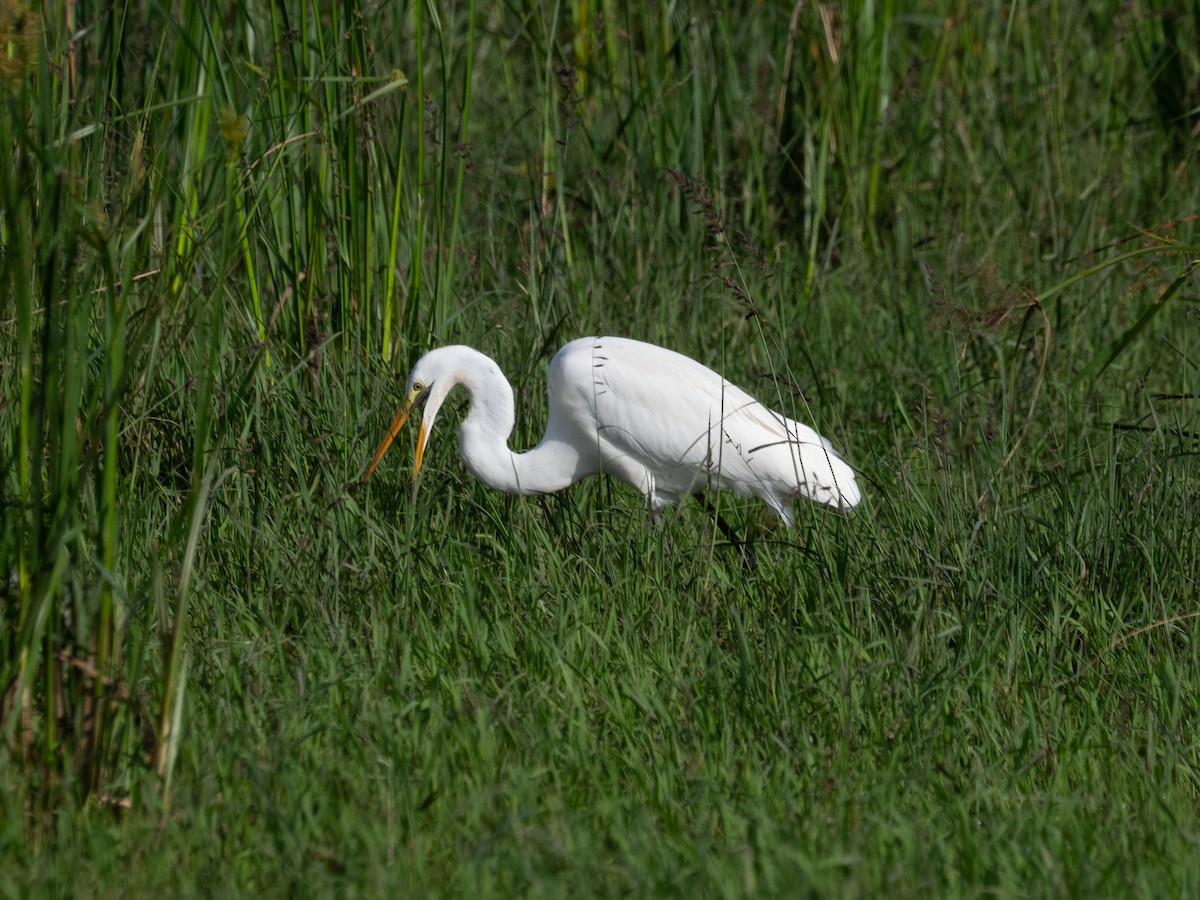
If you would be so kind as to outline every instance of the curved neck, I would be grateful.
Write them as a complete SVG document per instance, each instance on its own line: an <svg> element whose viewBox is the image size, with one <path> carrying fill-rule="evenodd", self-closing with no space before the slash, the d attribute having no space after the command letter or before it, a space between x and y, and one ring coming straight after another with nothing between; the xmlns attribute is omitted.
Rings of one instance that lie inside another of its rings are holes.
<svg viewBox="0 0 1200 900"><path fill-rule="evenodd" d="M579 455L575 448L548 435L533 449L523 453L513 453L507 445L515 422L513 393L510 384L495 365L486 370L473 372L460 382L471 395L470 408L459 429L459 449L465 465L477 478L492 488L508 493L527 495L553 492L568 486L578 479Z"/></svg>

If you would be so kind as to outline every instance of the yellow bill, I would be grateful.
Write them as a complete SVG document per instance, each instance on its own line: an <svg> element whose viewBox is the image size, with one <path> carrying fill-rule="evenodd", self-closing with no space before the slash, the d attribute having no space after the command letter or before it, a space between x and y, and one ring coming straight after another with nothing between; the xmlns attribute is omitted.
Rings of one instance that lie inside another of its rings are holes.
<svg viewBox="0 0 1200 900"><path fill-rule="evenodd" d="M367 482L418 402L423 398L425 391L414 387L409 394L405 402L393 420L383 440L379 446L364 475L362 481ZM419 473L422 463L427 434L423 421L419 429L413 474L414 481Z"/></svg>

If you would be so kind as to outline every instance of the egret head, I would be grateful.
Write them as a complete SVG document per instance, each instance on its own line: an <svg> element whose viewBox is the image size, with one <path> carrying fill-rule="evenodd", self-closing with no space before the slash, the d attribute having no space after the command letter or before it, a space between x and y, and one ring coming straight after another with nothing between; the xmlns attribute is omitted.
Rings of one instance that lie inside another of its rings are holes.
<svg viewBox="0 0 1200 900"><path fill-rule="evenodd" d="M369 479L398 432L415 408L424 403L424 410L418 433L413 472L413 478L415 482L421 467L426 444L441 405L452 387L461 380L456 374L453 362L444 351L453 348L442 348L426 354L415 365L408 380L404 400L374 456L363 478L364 483Z"/></svg>

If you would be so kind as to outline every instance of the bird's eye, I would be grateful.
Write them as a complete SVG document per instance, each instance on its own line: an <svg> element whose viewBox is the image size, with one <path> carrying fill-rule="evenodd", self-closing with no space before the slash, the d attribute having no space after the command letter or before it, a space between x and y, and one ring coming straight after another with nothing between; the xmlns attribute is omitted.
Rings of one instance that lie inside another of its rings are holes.
<svg viewBox="0 0 1200 900"><path fill-rule="evenodd" d="M420 381L416 381L412 386L412 392L417 393L422 393L425 389L425 385Z"/></svg>

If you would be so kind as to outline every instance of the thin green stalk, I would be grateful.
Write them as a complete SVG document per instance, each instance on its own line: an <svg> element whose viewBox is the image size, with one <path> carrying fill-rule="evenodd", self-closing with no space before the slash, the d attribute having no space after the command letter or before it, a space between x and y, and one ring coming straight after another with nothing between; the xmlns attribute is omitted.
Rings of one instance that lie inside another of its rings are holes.
<svg viewBox="0 0 1200 900"><path fill-rule="evenodd" d="M271 3L270 8L274 68L271 93L270 118L280 125L273 135L276 144L281 144L293 135L297 114L288 107L289 93L287 89L290 78L294 84L298 67L295 60L295 43L285 39L285 35L290 32L289 6ZM282 230L282 238L276 238L281 246L291 248L294 255L301 245L298 211L304 195L304 176L296 185L290 168L283 173L284 182L278 191L283 212L283 229L279 228L279 215L270 216L270 221L276 228L276 235ZM303 259L294 259L284 268L287 275L287 286L293 297L292 309L296 315L297 324L304 321L304 288L298 275L304 268ZM312 134L306 118L302 118L300 130L302 134ZM288 55L284 55L284 47L293 48Z"/></svg>
<svg viewBox="0 0 1200 900"><path fill-rule="evenodd" d="M18 379L17 386L16 434L13 447L16 469L18 509L15 548L17 572L17 590L20 606L16 624L22 636L31 633L30 625L35 613L34 574L36 548L40 546L40 519L36 512L33 464L36 426L34 419L34 303L27 274L32 267L28 225L32 218L29 193L21 188L27 169L28 150L23 147L10 125L24 121L24 112L18 107L12 116L8 108L0 110L0 146L16 146L14 166L0 166L0 189L4 196L3 241L7 251L0 257L0 266L6 291L12 299L15 312ZM23 723L32 718L32 690L30 677L34 659L37 638L19 640L19 706ZM6 738L17 722L14 716L6 725ZM27 744L21 753L27 761Z"/></svg>
<svg viewBox="0 0 1200 900"><path fill-rule="evenodd" d="M1073 274L1038 293L1036 299L1038 303L1043 303L1075 284L1103 271L1130 260L1148 255L1177 254L1187 255L1198 252L1197 248L1166 242L1154 235L1147 233L1146 237L1155 242L1153 245L1140 247L1102 261Z"/></svg>
<svg viewBox="0 0 1200 900"><path fill-rule="evenodd" d="M220 462L220 454L213 441L214 412L213 399L220 366L220 350L224 335L224 293L219 290L207 315L208 341L203 363L199 372L193 425L194 441L191 464L192 480L185 504L176 525L176 531L181 534L183 551L172 619L170 623L165 656L165 671L160 703L155 764L165 805L169 790L181 729L180 710L186 682L186 650L184 642L188 629L192 577L200 547L200 538L208 507L208 501Z"/></svg>
<svg viewBox="0 0 1200 900"><path fill-rule="evenodd" d="M807 187L804 218L808 244L806 256L803 295L807 299L811 297L815 278L821 234L826 212L827 183L830 160L831 122L823 111L818 128L807 133L804 156L805 162L805 183Z"/></svg>
<svg viewBox="0 0 1200 900"><path fill-rule="evenodd" d="M304 282L297 298L301 300L297 327L301 350L307 352L308 326L317 316L316 297L325 284L327 275L324 265L324 229L326 225L321 204L327 193L328 133L317 125L315 104L306 102L302 104L305 133L316 132L320 134L319 150L314 161L304 167L302 196L304 231L303 238ZM297 74L299 83L309 82L313 60L319 58L311 46L313 25L310 18L312 12L308 3L300 3L299 52L300 69Z"/></svg>
<svg viewBox="0 0 1200 900"><path fill-rule="evenodd" d="M226 149L226 202L232 205L236 229L234 237L240 249L250 296L252 314L258 340L264 347L263 363L267 370L271 367L270 351L266 344L267 338L266 323L256 269L252 241L251 219L247 213L243 198L245 189L242 178L242 149L250 123L229 106L221 113L220 130Z"/></svg>
<svg viewBox="0 0 1200 900"><path fill-rule="evenodd" d="M192 593L191 581L200 547L200 540L207 513L209 497L217 477L219 453L210 452L205 466L189 494L182 521L186 527L183 544L183 550L170 635L167 645L157 738L156 770L159 778L161 799L164 809L169 806L171 784L182 734L182 705L187 682L188 655L184 641L188 631L189 609ZM197 410L197 427L206 431L208 397L204 396Z"/></svg>
<svg viewBox="0 0 1200 900"><path fill-rule="evenodd" d="M231 192L238 228L238 238L241 249L251 301L251 305L259 342L264 345L264 365L268 370L271 366L270 348L266 346L267 337L266 324L263 308L251 241L252 235L251 222L246 213L243 202L243 191L238 170L235 164L232 177L238 182Z"/></svg>
<svg viewBox="0 0 1200 900"><path fill-rule="evenodd" d="M385 279L381 349L383 362L390 366L394 353L393 322L402 323L404 309L397 309L396 289L399 260L399 244L401 233L401 221L402 199L404 191L405 155L405 142L400 140L396 149L396 159L393 176L393 198L390 225L388 235L388 252ZM406 116L402 113L400 120L402 132ZM407 112L407 103L403 103L402 109Z"/></svg>
<svg viewBox="0 0 1200 900"><path fill-rule="evenodd" d="M428 199L426 195L425 170L426 166L425 85L424 3L414 2L411 7L412 22L415 50L416 88L415 99L419 107L414 120L422 125L416 131L416 218L412 232L409 236L409 276L408 307L412 312L412 327L407 331L412 337L417 335L416 325L422 297ZM441 321L427 323L426 327L435 334L441 334Z"/></svg>
<svg viewBox="0 0 1200 900"><path fill-rule="evenodd" d="M874 107L868 120L870 143L868 154L869 174L866 212L874 234L874 223L878 214L879 191L883 166L884 133L890 99L889 47L892 38L894 6L893 0L882 0L882 9L874 25L875 43L875 68L873 82L876 87L869 96Z"/></svg>
<svg viewBox="0 0 1200 900"><path fill-rule="evenodd" d="M105 258L104 372L100 408L103 422L101 467L98 504L100 518L99 531L100 556L106 572L116 572L119 540L117 500L120 459L120 416L121 386L125 378L125 307L110 261ZM111 581L103 577L100 587L100 603L96 637L96 669L98 674L94 681L93 733L91 749L95 762L91 769L90 790L99 787L109 728L107 721L107 681L119 666L120 648L116 638L116 602Z"/></svg>
<svg viewBox="0 0 1200 900"><path fill-rule="evenodd" d="M463 196L464 178L467 161L472 90L474 76L475 30L476 11L475 0L470 0L468 7L467 48L465 64L462 70L463 84L459 128L453 206L444 277L441 283L441 312L438 318L443 322L447 320L454 289L454 268L458 245Z"/></svg>
<svg viewBox="0 0 1200 900"><path fill-rule="evenodd" d="M1160 314L1170 300L1178 294L1183 287L1189 283L1200 260L1192 259L1186 265L1183 270L1162 292L1132 325L1123 332L1112 342L1103 356L1097 356L1077 377L1076 381L1086 381L1093 384L1105 370L1111 366L1121 354L1127 350L1141 332ZM1180 248L1181 252L1196 253L1200 248Z"/></svg>
<svg viewBox="0 0 1200 900"><path fill-rule="evenodd" d="M178 268L172 283L172 290L180 300L187 291L188 261L192 259L196 245L196 236L201 200L199 179L206 151L208 132L211 119L211 101L208 91L206 66L202 62L194 65L193 80L179 84L180 89L194 84L192 95L187 97L184 147L182 151L183 166L180 175L180 193L183 198L175 224L175 264Z"/></svg>

